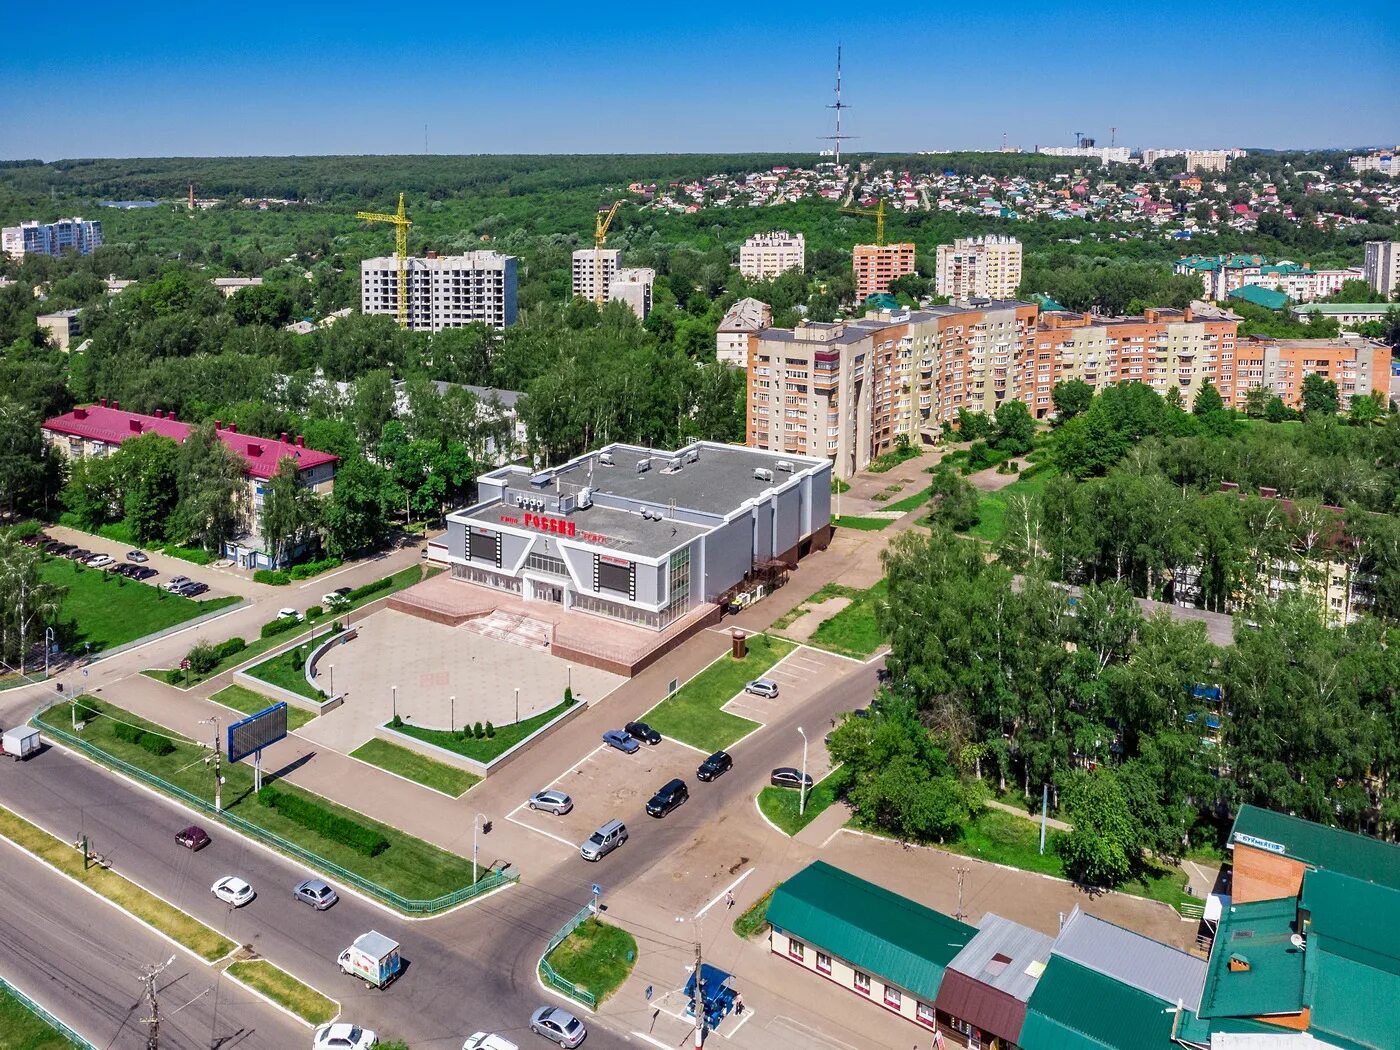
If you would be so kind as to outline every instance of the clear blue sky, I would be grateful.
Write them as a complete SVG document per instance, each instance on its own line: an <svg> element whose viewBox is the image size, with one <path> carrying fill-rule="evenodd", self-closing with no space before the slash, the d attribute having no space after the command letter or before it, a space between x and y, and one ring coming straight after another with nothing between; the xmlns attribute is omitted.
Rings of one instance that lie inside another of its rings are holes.
<svg viewBox="0 0 1400 1050"><path fill-rule="evenodd" d="M1006 0L999 4L714 2L569 3L488 0L397 2L104 3L15 0L3 16L10 44L0 62L0 158L422 152L426 122L431 152L671 152L817 149L828 131L835 47L844 43L848 149L996 148L1005 132L1013 145L1070 144L1075 131L1133 146L1337 146L1400 141L1400 4L1364 0L1340 5L1292 0L1256 4Z"/></svg>

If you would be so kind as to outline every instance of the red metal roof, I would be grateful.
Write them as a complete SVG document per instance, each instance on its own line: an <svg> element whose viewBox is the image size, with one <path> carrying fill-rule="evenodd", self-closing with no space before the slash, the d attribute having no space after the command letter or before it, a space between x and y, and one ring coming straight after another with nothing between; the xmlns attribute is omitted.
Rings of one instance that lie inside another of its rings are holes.
<svg viewBox="0 0 1400 1050"><path fill-rule="evenodd" d="M131 438L154 432L182 443L195 427L168 415L148 415L124 411L114 406L97 404L78 408L45 421L44 428L50 431L118 445ZM224 444L243 458L248 473L256 477L269 478L274 475L281 460L290 456L302 470L338 461L338 456L302 446L293 441L267 438L239 433L234 429L222 427L216 432Z"/></svg>

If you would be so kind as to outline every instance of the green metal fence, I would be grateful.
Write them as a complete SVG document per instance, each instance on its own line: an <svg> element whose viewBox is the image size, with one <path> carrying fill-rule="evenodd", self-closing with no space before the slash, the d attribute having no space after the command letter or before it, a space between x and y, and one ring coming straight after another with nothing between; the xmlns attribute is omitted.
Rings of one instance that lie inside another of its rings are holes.
<svg viewBox="0 0 1400 1050"><path fill-rule="evenodd" d="M570 935L584 922L595 915L593 904L591 903L582 908L561 927L551 938L539 964L539 972L546 984L581 1003L591 1009L595 1009L597 1005L596 997L589 991L565 979L555 971L548 961L548 956Z"/></svg>
<svg viewBox="0 0 1400 1050"><path fill-rule="evenodd" d="M79 1050L97 1050L93 1045L19 989L0 977L0 990L12 997L61 1035ZM5 1033L0 1032L0 1037Z"/></svg>
<svg viewBox="0 0 1400 1050"><path fill-rule="evenodd" d="M141 768L114 756L74 734L36 717L34 722L42 731L67 745L124 774L147 784L270 846L344 882L349 884L407 914L433 914L449 909L518 880L519 874L513 866L489 872L474 884L430 900L418 900L406 898L348 869L249 821L228 810L216 811L211 803Z"/></svg>

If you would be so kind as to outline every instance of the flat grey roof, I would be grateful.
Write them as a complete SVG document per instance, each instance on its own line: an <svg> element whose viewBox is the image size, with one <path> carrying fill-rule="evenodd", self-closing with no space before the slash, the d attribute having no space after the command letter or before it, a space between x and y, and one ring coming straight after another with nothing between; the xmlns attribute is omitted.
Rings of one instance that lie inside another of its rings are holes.
<svg viewBox="0 0 1400 1050"><path fill-rule="evenodd" d="M1109 976L1170 1003L1183 1002L1194 1009L1199 1005L1207 968L1205 961L1169 946L1080 911L1076 906L1054 942L1053 953Z"/></svg>
<svg viewBox="0 0 1400 1050"><path fill-rule="evenodd" d="M1010 995L1022 1003L1028 1001L1037 984L1041 970L1049 958L1054 940L1047 935L991 913L986 913L978 924L979 931L946 967ZM1007 958L1009 962L993 961L996 956Z"/></svg>
<svg viewBox="0 0 1400 1050"><path fill-rule="evenodd" d="M573 511L567 519L576 525L577 533L572 539L616 551L620 555L628 554L650 558L657 558L709 531L706 527L673 520L656 521L644 518L638 513L595 505ZM520 519L523 512L514 505L494 500L471 508L463 516L472 521L493 525L513 523L502 521L506 518ZM603 541L584 535L585 531L603 537Z"/></svg>

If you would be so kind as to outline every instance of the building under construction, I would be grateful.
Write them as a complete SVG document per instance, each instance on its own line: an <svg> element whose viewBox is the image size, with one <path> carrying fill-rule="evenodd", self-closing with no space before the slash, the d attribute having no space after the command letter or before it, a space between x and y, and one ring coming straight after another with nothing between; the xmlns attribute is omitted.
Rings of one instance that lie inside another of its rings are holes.
<svg viewBox="0 0 1400 1050"><path fill-rule="evenodd" d="M399 316L406 329L418 331L436 331L479 322L500 330L515 322L517 314L517 258L483 249L462 255L440 256L431 251L422 257L408 257L400 261L395 255L362 260L361 266L361 312L366 315ZM402 262L404 307L400 314L400 267Z"/></svg>

